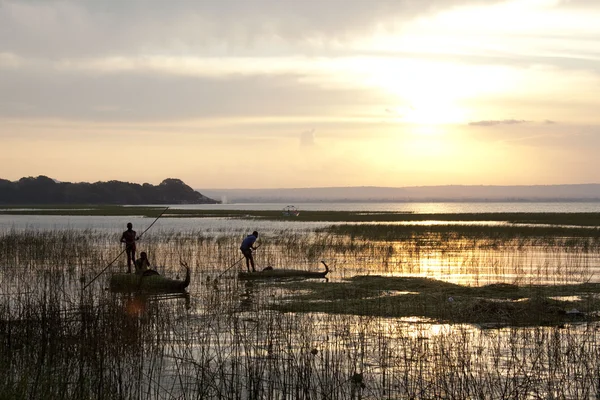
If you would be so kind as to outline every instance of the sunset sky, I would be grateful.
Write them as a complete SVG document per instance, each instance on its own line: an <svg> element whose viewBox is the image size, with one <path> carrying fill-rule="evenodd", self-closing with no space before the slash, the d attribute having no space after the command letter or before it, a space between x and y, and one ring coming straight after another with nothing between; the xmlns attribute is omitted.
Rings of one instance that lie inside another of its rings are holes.
<svg viewBox="0 0 600 400"><path fill-rule="evenodd" d="M0 178L15 180L27 176L45 175L60 181L87 182L114 180L157 184L166 178L178 178L195 188L274 188L344 186L505 185L600 183L600 0L202 0L192 1L114 0L72 1L0 0Z"/></svg>

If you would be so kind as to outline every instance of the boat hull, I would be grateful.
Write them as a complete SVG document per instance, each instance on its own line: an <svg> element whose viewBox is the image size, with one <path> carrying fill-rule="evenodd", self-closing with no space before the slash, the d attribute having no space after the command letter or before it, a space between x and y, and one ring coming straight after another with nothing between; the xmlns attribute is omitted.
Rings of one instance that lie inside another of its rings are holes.
<svg viewBox="0 0 600 400"><path fill-rule="evenodd" d="M157 274L148 274L144 275L120 273L121 274L113 274L110 279L110 287L111 291L126 292L180 292L186 289L190 282L190 270L186 266L186 278L183 280L173 279Z"/></svg>
<svg viewBox="0 0 600 400"><path fill-rule="evenodd" d="M289 269L266 269L261 271L251 272L238 272L238 279L243 280L277 279L316 279L325 278L329 271L328 265L322 262L325 266L325 271L313 271Z"/></svg>

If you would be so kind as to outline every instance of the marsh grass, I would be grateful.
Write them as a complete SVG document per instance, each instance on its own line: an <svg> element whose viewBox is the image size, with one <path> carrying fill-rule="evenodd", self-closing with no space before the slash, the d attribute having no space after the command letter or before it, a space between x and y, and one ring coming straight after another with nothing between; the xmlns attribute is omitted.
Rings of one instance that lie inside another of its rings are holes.
<svg viewBox="0 0 600 400"><path fill-rule="evenodd" d="M166 232L148 237L140 244L166 275L177 275L181 258L193 267L189 296L122 295L106 291L102 278L82 291L84 284L119 253L118 236L94 231L59 230L47 232L7 232L0 235L0 397L8 399L203 398L307 399L490 398L592 398L599 393L599 329L592 316L569 322L560 312L539 317L517 327L527 310L563 310L576 305L581 311L595 309L598 287L592 280L574 285L524 285L502 282L501 275L521 271L523 258L536 267L541 250L548 265L539 271L539 280L558 273L565 282L587 276L597 250L562 236L537 244L517 234L508 245L489 246L493 238L485 234L466 240L448 233L447 240L424 233L412 235L410 240L376 240L339 232L319 232L304 236L292 231L266 232L257 256L262 264L291 267L315 267L320 259L333 260L332 282L309 282L246 284L237 281L240 233ZM407 274L405 267L421 273L417 266L434 255L444 264L447 260L473 265L493 263L499 272L493 284L468 286L423 277L355 276L357 271ZM125 270L122 257L107 272ZM499 329L481 329L488 321L500 322ZM314 307L338 304L339 309L319 311ZM578 295L567 300L556 300L551 297ZM573 269L581 268L583 274L573 277ZM512 311L497 305L513 304Z"/></svg>
<svg viewBox="0 0 600 400"><path fill-rule="evenodd" d="M334 225L328 228L318 230L318 234L325 238L331 248L335 248L338 261L340 254L352 254L353 265L358 266L363 262L362 268L353 270L353 275L380 271L389 274L417 275L445 279L453 279L457 282L482 285L499 281L522 284L548 283L552 284L581 282L590 280L596 272L600 250L600 241L597 228L577 228L524 226L444 225L408 226L373 224L356 225Z"/></svg>
<svg viewBox="0 0 600 400"><path fill-rule="evenodd" d="M499 247L507 241L518 240L522 241L522 245L532 244L552 246L559 242L575 246L584 240L596 246L600 245L600 229L594 227L542 226L535 226L523 224L507 225L483 225L479 224L465 225L440 224L420 225L367 224L339 224L317 230L339 235L346 235L352 238L361 238L371 240L404 240L412 238L417 238L437 244L450 243L459 239L479 240L481 246ZM459 217L455 217L454 221L461 221ZM505 219L510 217L502 214Z"/></svg>

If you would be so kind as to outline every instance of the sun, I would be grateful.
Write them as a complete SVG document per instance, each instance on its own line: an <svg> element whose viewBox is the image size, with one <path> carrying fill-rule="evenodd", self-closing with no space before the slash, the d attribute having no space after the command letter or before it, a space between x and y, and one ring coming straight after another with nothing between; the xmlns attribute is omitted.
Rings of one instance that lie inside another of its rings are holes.
<svg viewBox="0 0 600 400"><path fill-rule="evenodd" d="M381 88L403 103L398 108L398 114L403 122L415 124L451 124L465 122L467 111L460 106L460 100L465 96L465 86L467 81L458 76L456 71L452 72L447 68L443 68L438 65L418 65L407 63L400 69L403 73L399 74L397 69L394 74L384 66L377 82Z"/></svg>
<svg viewBox="0 0 600 400"><path fill-rule="evenodd" d="M406 100L411 102L409 106L400 106L396 107L399 122L411 124L424 125L456 124L466 121L466 110L461 108L451 99L441 99L433 94L431 97L425 98L418 96ZM422 132L427 132L427 129L423 129Z"/></svg>
<svg viewBox="0 0 600 400"><path fill-rule="evenodd" d="M497 89L500 72L474 66L444 61L434 61L414 59L384 58L386 59L372 59L360 66L364 84L374 89L384 92L395 104L388 108L400 122L415 124L453 124L466 123L476 111L468 108L465 104L486 94Z"/></svg>

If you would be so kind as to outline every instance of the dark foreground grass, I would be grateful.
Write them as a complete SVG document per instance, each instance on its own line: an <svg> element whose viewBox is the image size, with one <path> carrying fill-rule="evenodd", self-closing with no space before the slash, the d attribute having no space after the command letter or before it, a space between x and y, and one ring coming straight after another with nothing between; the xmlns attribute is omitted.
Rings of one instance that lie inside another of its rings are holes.
<svg viewBox="0 0 600 400"><path fill-rule="evenodd" d="M449 323L480 323L519 326L528 326L558 324L576 320L598 321L600 284L590 283L571 285L542 285L520 286L509 284L493 284L480 287L469 287L426 278L410 277L359 276L340 282L294 282L292 294L272 307L283 312L315 312L383 317L419 317Z"/></svg>

